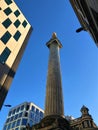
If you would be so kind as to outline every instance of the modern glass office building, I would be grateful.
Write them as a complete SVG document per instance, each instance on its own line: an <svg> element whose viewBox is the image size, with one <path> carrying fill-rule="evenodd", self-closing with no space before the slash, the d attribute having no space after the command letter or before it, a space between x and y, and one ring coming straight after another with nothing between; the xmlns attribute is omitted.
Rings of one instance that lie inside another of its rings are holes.
<svg viewBox="0 0 98 130"><path fill-rule="evenodd" d="M31 126L35 124L40 122L40 121L44 116L44 111L40 108L34 104L30 102L25 102L11 109L8 114L3 130L26 130L26 126Z"/></svg>
<svg viewBox="0 0 98 130"><path fill-rule="evenodd" d="M0 110L2 106L7 94L10 87L10 85L13 79L17 68L20 61L22 57L22 55L24 51L31 32L32 31L32 27L31 26L18 7L15 3L14 0L0 0Z"/></svg>

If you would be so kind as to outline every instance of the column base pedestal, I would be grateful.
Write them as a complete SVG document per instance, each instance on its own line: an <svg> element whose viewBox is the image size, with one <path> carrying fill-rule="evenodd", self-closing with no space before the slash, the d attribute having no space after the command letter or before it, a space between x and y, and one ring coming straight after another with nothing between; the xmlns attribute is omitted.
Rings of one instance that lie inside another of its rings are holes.
<svg viewBox="0 0 98 130"><path fill-rule="evenodd" d="M46 116L46 117L42 119L40 123L35 125L30 129L32 130L71 130L71 128L68 121L64 118L60 116L56 115L52 115L50 116Z"/></svg>

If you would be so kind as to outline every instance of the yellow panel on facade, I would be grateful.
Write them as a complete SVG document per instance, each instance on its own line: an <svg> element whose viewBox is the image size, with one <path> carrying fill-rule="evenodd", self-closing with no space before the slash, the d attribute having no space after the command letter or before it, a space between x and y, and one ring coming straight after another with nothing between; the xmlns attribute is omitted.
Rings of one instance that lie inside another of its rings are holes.
<svg viewBox="0 0 98 130"><path fill-rule="evenodd" d="M0 37L2 37L6 31L5 27L0 23Z"/></svg>
<svg viewBox="0 0 98 130"><path fill-rule="evenodd" d="M5 48L5 46L0 40L0 56L1 54Z"/></svg>
<svg viewBox="0 0 98 130"><path fill-rule="evenodd" d="M6 15L3 11L0 11L0 20L1 24L5 19L6 21L7 16Z"/></svg>
<svg viewBox="0 0 98 130"><path fill-rule="evenodd" d="M13 24L17 19L17 18L14 14L13 12L9 17L9 18L12 22Z"/></svg>
<svg viewBox="0 0 98 130"><path fill-rule="evenodd" d="M18 43L15 41L13 37L12 36L6 46L9 48L10 48L11 52L15 49Z"/></svg>
<svg viewBox="0 0 98 130"><path fill-rule="evenodd" d="M0 2L0 6L3 10L4 9L8 6L7 5L4 0L1 0Z"/></svg>
<svg viewBox="0 0 98 130"><path fill-rule="evenodd" d="M11 52L10 57L9 56L6 62L6 65L10 68L11 68L15 60L16 56L16 55L13 54L15 53Z"/></svg>
<svg viewBox="0 0 98 130"><path fill-rule="evenodd" d="M16 33L16 28L14 24L11 24L11 25L8 29L12 36Z"/></svg>
<svg viewBox="0 0 98 130"><path fill-rule="evenodd" d="M16 3L15 5L14 3L10 5L10 7L13 11L13 12L17 10L18 6L17 8Z"/></svg>

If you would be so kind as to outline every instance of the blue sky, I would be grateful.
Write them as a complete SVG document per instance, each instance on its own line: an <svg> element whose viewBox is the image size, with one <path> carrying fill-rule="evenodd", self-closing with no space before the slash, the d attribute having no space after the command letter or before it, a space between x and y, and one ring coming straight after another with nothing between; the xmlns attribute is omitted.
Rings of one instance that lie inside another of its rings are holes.
<svg viewBox="0 0 98 130"><path fill-rule="evenodd" d="M25 1L19 0L14 0L20 8L23 13L33 27L33 31L30 38L26 49L17 71L16 75L12 83L7 97L4 104L11 104L13 107L25 101L30 101L34 103L43 109L44 109L45 95L46 84L47 76L48 61L49 51L45 44L50 39L53 32L56 32L59 39L63 45L63 47L60 51L61 68L62 74L63 93L64 97L64 105L65 115L71 115L76 118L81 116L80 110L82 105L86 105L89 109L92 116L96 124L98 125L98 87L98 49L95 44L93 40L87 32L82 32L77 34L75 31L80 25L77 18L74 13L72 8L68 0L23 0ZM0 129L2 129L8 113L9 108L3 107L0 113Z"/></svg>

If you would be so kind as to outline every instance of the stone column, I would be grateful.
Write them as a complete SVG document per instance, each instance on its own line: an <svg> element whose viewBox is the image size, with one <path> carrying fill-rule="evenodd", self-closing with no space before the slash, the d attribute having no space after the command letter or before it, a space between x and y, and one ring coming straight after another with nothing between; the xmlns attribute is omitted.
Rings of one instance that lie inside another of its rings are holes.
<svg viewBox="0 0 98 130"><path fill-rule="evenodd" d="M47 116L56 115L63 116L64 114L63 101L62 86L61 76L60 63L59 49L63 46L62 45L58 39L57 38L55 33L53 33L52 37L48 43L46 44L49 49L50 52L49 57L48 72L47 78L46 91L46 95L45 110L45 117Z"/></svg>

